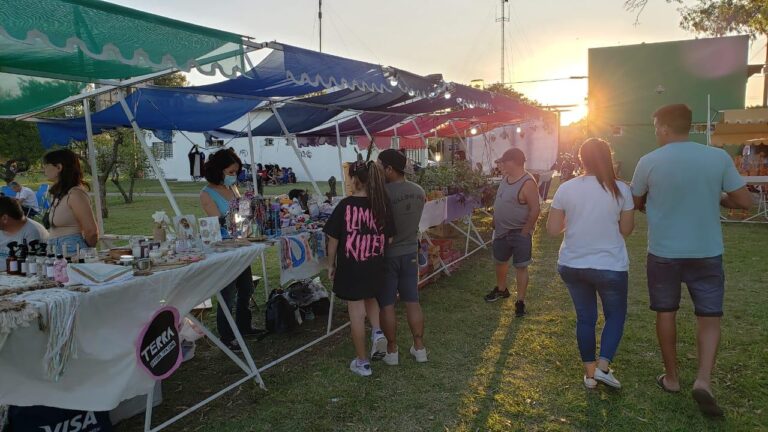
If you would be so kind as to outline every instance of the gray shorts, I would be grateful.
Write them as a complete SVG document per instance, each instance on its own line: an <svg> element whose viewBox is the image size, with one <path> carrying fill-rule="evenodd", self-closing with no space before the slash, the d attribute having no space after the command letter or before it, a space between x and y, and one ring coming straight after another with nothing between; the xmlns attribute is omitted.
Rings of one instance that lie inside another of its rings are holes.
<svg viewBox="0 0 768 432"><path fill-rule="evenodd" d="M385 258L385 276L384 287L377 296L377 299L380 307L384 307L394 305L396 301L398 292L401 301L408 303L416 303L419 301L418 284L418 267L417 254L413 253L395 257L389 257Z"/></svg>
<svg viewBox="0 0 768 432"><path fill-rule="evenodd" d="M695 315L705 317L718 317L723 315L723 305L725 276L723 267L722 256L718 256L706 258L664 258L649 253L647 257L647 274L650 303L650 309L659 312L672 312L678 310L681 298L681 286L683 282L686 284L694 305Z"/></svg>
<svg viewBox="0 0 768 432"><path fill-rule="evenodd" d="M524 268L528 266L533 262L532 257L532 235L525 235L521 234L521 230L513 230L506 233L504 236L493 239L493 257L497 264L502 264L507 263L511 257L513 266L519 268Z"/></svg>

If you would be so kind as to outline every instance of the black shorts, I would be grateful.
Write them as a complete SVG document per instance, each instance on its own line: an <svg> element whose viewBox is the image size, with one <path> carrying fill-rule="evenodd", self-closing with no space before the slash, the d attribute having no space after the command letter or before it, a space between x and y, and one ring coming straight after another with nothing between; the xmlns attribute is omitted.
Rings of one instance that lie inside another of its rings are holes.
<svg viewBox="0 0 768 432"><path fill-rule="evenodd" d="M685 282L693 303L696 316L708 317L718 317L723 315L724 282L725 278L721 255L707 258L664 258L649 253L647 257L647 273L650 302L650 309L659 312L671 312L678 311L681 297L681 284Z"/></svg>
<svg viewBox="0 0 768 432"><path fill-rule="evenodd" d="M396 301L398 293L402 302L411 303L418 303L419 299L418 284L418 262L416 253L412 253L396 257L385 258L386 263L385 274L384 287L377 295L377 299L380 307L384 307L394 305Z"/></svg>
<svg viewBox="0 0 768 432"><path fill-rule="evenodd" d="M521 230L513 230L506 233L504 236L493 239L493 257L496 262L500 264L507 263L512 257L512 265L518 268L524 268L528 266L533 262L532 257L532 234L525 235L521 233Z"/></svg>

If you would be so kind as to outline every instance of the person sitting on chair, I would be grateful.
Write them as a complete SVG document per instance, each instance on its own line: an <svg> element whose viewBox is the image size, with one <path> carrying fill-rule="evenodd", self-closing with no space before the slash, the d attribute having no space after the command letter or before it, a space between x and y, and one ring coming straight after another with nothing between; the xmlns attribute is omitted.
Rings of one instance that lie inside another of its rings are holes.
<svg viewBox="0 0 768 432"><path fill-rule="evenodd" d="M17 181L13 181L8 184L16 194L15 198L19 203L24 213L28 217L33 217L41 213L35 192L29 188L21 186Z"/></svg>

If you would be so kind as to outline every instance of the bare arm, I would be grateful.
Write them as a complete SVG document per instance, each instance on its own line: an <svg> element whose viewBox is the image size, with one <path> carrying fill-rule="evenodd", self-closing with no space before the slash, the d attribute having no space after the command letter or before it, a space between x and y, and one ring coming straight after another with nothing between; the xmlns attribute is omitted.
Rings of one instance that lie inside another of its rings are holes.
<svg viewBox="0 0 768 432"><path fill-rule="evenodd" d="M620 212L619 226L620 232L624 237L628 236L633 232L634 226L634 210L628 210Z"/></svg>
<svg viewBox="0 0 768 432"><path fill-rule="evenodd" d="M540 207L538 189L534 181L527 181L523 186L521 192L523 194L529 210L528 219L526 223L521 230L521 233L527 235L531 234L534 230L540 213Z"/></svg>
<svg viewBox="0 0 768 432"><path fill-rule="evenodd" d="M218 208L210 196L207 192L200 192L200 200L203 210L208 217L220 217L222 216Z"/></svg>
<svg viewBox="0 0 768 432"><path fill-rule="evenodd" d="M328 243L327 247L328 269L328 276L331 281L333 281L335 276L336 266L336 259L338 244L338 239L327 235Z"/></svg>
<svg viewBox="0 0 768 432"><path fill-rule="evenodd" d="M73 214L77 222L86 244L91 247L96 246L99 238L98 226L95 219L93 211L91 209L90 200L87 194L83 191L79 189L73 189L68 198L67 203ZM101 212L101 209L96 210Z"/></svg>
<svg viewBox="0 0 768 432"><path fill-rule="evenodd" d="M549 235L554 236L558 236L564 232L566 225L566 219L564 210L555 208L550 208L546 226L547 231Z"/></svg>
<svg viewBox="0 0 768 432"><path fill-rule="evenodd" d="M646 207L647 194L640 196L633 196L634 206L636 211L637 210L643 212L647 211L646 210L645 205Z"/></svg>
<svg viewBox="0 0 768 432"><path fill-rule="evenodd" d="M750 209L753 204L751 193L747 189L745 185L743 187L727 193L721 197L720 206L731 209Z"/></svg>

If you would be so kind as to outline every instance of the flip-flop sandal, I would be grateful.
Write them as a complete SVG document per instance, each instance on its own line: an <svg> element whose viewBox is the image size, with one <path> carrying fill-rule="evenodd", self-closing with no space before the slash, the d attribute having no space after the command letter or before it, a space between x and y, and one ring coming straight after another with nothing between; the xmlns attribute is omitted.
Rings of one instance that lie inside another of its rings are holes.
<svg viewBox="0 0 768 432"><path fill-rule="evenodd" d="M713 395L703 389L694 389L692 392L692 398L696 401L701 412L705 415L711 417L720 417L724 416L724 413L717 403Z"/></svg>
<svg viewBox="0 0 768 432"><path fill-rule="evenodd" d="M673 390L668 388L664 383L664 378L666 374L662 374L658 376L657 375L656 380L657 386L666 392L675 394L680 392L680 390Z"/></svg>

